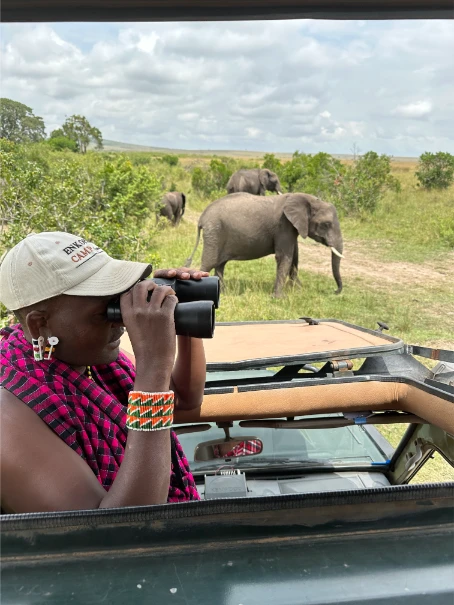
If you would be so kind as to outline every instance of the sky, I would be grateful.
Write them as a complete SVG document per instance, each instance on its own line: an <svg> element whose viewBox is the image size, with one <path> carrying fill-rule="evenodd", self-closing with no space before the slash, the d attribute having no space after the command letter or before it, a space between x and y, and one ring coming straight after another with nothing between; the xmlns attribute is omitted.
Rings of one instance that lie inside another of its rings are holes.
<svg viewBox="0 0 454 605"><path fill-rule="evenodd" d="M103 138L132 144L183 149L240 150L277 152L350 153L355 146L360 153L371 150L396 156L418 156L425 151L454 151L454 21L441 20L387 21L345 21L291 20L279 21L178 23L2 24L1 29L1 95L24 103L44 119L48 134L72 114L82 114L103 133Z"/></svg>

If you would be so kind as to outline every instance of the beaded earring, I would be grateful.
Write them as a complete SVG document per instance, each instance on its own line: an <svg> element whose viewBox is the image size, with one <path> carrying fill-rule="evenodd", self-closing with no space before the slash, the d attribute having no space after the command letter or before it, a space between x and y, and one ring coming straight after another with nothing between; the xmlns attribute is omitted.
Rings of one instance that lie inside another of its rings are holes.
<svg viewBox="0 0 454 605"><path fill-rule="evenodd" d="M59 342L59 341L58 337L52 336L47 339L47 343L48 343L44 352L48 355L44 355L44 359L47 360L52 360L52 353L54 349Z"/></svg>
<svg viewBox="0 0 454 605"><path fill-rule="evenodd" d="M33 348L34 358L37 361L42 361L44 357L43 356L43 351L44 337L40 336L38 337L40 338L36 339L32 338L32 344Z"/></svg>

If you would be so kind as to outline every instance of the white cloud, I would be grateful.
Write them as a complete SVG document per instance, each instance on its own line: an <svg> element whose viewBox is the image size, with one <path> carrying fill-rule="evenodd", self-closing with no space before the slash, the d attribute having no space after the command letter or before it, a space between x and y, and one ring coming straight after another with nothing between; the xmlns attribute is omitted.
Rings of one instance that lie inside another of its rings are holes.
<svg viewBox="0 0 454 605"><path fill-rule="evenodd" d="M445 21L400 21L378 22L293 20L256 22L108 24L2 25L2 95L23 102L44 118L48 133L73 113L83 114L102 131L104 138L144 145L193 149L240 149L348 153L355 141L360 141L362 151L370 149L395 155L419 155L422 151L454 150L454 125L452 119L454 36L454 23Z"/></svg>
<svg viewBox="0 0 454 605"><path fill-rule="evenodd" d="M419 119L428 116L432 111L433 107L431 101L416 101L418 102L411 103L404 105L400 105L395 108L393 112L395 115L400 116L404 118Z"/></svg>

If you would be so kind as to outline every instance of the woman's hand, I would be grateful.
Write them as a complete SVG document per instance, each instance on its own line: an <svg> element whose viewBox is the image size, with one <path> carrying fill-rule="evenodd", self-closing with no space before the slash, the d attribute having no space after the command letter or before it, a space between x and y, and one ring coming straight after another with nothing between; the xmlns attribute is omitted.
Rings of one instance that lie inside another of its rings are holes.
<svg viewBox="0 0 454 605"><path fill-rule="evenodd" d="M168 286L159 286L149 279L140 282L121 296L120 303L123 322L128 331L136 361L136 373L135 390L156 392L168 390L175 358L176 348L176 338L174 318L174 313L177 300L174 290Z"/></svg>
<svg viewBox="0 0 454 605"><path fill-rule="evenodd" d="M202 339L178 336L178 356L172 373L171 386L175 393L175 405L176 409L193 409L199 407L202 402L204 389L206 378L206 361ZM190 279L199 280L210 275L208 272L200 271L185 267L174 269L165 269L159 270L154 273L154 277L158 278L187 280Z"/></svg>
<svg viewBox="0 0 454 605"><path fill-rule="evenodd" d="M175 278L185 280L190 279L199 280L203 277L208 277L210 273L185 267L174 269L164 269L158 270L154 272L154 277L164 279L171 279Z"/></svg>

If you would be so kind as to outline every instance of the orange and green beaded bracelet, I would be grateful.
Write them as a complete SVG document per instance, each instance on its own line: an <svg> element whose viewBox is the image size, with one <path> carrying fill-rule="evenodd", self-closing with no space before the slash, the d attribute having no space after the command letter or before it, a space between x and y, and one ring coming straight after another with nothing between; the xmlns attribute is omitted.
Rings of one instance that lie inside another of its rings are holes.
<svg viewBox="0 0 454 605"><path fill-rule="evenodd" d="M153 393L138 391L130 391L128 398L127 418L126 425L127 429L146 431L153 431L171 428L173 424L174 402L174 393L171 391L160 393Z"/></svg>

